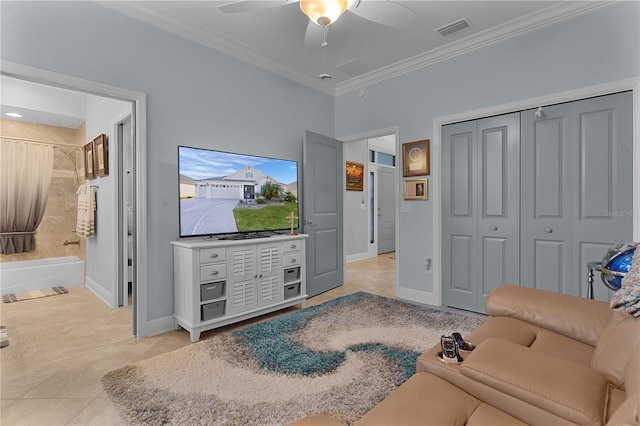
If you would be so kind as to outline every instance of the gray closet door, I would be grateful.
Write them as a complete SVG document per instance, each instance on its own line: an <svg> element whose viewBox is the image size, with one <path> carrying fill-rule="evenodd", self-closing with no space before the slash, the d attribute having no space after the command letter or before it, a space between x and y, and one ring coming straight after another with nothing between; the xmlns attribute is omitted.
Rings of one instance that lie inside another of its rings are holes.
<svg viewBox="0 0 640 426"><path fill-rule="evenodd" d="M443 222L442 227L443 255L442 274L443 278L442 289L443 304L473 311L483 312L486 295L494 288L504 283L519 283L519 193L520 189L519 172L520 153L519 112L475 121L459 123L443 127L442 148L443 163L442 180Z"/></svg>
<svg viewBox="0 0 640 426"><path fill-rule="evenodd" d="M571 194L573 207L572 216L573 251L572 256L572 294L587 296L586 273L586 265L588 261L600 260L611 245L632 240L633 226L633 190L632 183L633 165L632 118L633 101L631 91L617 94L589 99L575 103L574 118L576 133L576 184ZM610 300L610 293L600 282L595 283L596 298L603 300Z"/></svg>
<svg viewBox="0 0 640 426"><path fill-rule="evenodd" d="M626 92L542 108L541 117L535 117L535 110L522 111L522 156L521 285L587 297L586 262L600 260L611 245L632 240L632 97L630 92ZM608 290L595 281L596 299L609 300Z"/></svg>
<svg viewBox="0 0 640 426"><path fill-rule="evenodd" d="M573 178L576 153L571 142L573 131L572 104L561 104L544 108L537 118L537 110L526 110L521 113L521 132L522 136L521 151L521 184L522 188L521 205L521 285L562 293L571 293L571 214Z"/></svg>
<svg viewBox="0 0 640 426"><path fill-rule="evenodd" d="M442 131L442 304L475 311L477 304L478 283L477 278L477 171L477 121L470 121L443 126Z"/></svg>
<svg viewBox="0 0 640 426"><path fill-rule="evenodd" d="M520 277L520 112L479 120L478 124L479 149L478 190L478 243L480 291L477 310L483 312L486 296L495 288L505 283L519 285Z"/></svg>

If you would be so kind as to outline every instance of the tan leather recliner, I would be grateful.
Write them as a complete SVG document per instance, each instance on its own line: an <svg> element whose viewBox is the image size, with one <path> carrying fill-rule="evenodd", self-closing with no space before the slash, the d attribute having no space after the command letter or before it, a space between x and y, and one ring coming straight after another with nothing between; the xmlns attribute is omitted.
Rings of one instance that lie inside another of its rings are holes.
<svg viewBox="0 0 640 426"><path fill-rule="evenodd" d="M438 344L418 358L417 373L361 418L357 425L544 425L581 424L614 426L621 425L638 425L640 421L640 318L626 318L611 309L607 303L541 290L505 285L494 290L487 299L486 310L490 317L464 339L476 345L473 352L461 352L464 360L458 364L444 363L436 357L440 349ZM300 420L294 425L335 425L340 423L330 417L316 416Z"/></svg>
<svg viewBox="0 0 640 426"><path fill-rule="evenodd" d="M437 375L483 401L529 424L602 424L620 421L623 417L628 424L638 424L640 385L640 318L626 318L610 309L607 303L542 290L506 285L494 290L487 299L486 310L490 317L465 338L478 346L473 352L463 353L464 361L460 364L445 364L436 358L438 347L431 348L417 360L417 370Z"/></svg>

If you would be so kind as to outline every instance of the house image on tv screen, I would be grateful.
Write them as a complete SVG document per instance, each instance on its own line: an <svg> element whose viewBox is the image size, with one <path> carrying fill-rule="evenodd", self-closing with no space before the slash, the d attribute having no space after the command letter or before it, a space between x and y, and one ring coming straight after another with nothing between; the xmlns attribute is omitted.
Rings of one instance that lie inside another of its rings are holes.
<svg viewBox="0 0 640 426"><path fill-rule="evenodd" d="M292 213L298 214L297 162L293 161L180 147L179 156L180 236L198 236L231 233L289 229L290 224L285 218Z"/></svg>
<svg viewBox="0 0 640 426"><path fill-rule="evenodd" d="M261 195L263 186L268 182L280 185L284 192L291 191L289 185L279 182L272 178L264 175L259 171L252 167L248 166L230 175L199 180L195 180L185 175L180 175L180 188L181 198L189 197L202 198L224 198L240 200L255 200L257 195Z"/></svg>

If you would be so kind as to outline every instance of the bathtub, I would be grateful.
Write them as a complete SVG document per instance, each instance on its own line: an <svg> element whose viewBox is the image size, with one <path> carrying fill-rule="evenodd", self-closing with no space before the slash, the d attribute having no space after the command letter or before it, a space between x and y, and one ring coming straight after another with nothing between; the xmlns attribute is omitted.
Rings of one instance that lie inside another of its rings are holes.
<svg viewBox="0 0 640 426"><path fill-rule="evenodd" d="M84 285L85 281L84 261L80 258L75 256L53 258L0 263L0 291L1 295L12 293L16 294L30 291L46 289L56 286L62 286L67 287L80 285Z"/></svg>

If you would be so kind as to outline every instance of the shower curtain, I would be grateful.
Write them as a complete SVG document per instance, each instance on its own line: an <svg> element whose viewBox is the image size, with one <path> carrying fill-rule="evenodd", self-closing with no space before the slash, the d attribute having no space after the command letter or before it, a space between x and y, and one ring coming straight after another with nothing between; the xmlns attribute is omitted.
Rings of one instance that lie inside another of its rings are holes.
<svg viewBox="0 0 640 426"><path fill-rule="evenodd" d="M35 249L35 240L34 233L41 221L44 214L53 171L53 145L17 140L0 139L0 248L2 254L10 254L27 252Z"/></svg>

